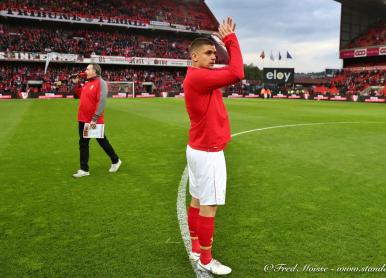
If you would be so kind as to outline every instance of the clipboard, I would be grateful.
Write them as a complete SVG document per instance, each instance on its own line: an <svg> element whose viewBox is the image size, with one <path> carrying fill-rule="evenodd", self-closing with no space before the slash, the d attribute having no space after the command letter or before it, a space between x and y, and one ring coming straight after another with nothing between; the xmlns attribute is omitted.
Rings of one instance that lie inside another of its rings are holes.
<svg viewBox="0 0 386 278"><path fill-rule="evenodd" d="M95 129L91 128L89 123L85 123L83 131L83 138L104 138L104 124L96 124L96 128Z"/></svg>

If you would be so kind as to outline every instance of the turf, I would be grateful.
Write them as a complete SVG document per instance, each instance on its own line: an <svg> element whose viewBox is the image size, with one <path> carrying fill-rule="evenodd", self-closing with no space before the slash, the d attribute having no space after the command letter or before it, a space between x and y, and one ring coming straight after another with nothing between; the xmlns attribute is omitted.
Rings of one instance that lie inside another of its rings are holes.
<svg viewBox="0 0 386 278"><path fill-rule="evenodd" d="M182 99L153 99L117 100L109 99L106 111L106 134L123 161L120 171L115 174L107 173L110 162L94 140L90 145L90 176L76 181L70 176L78 169L77 100L18 100L0 101L0 277L195 277L182 242L176 215L177 190L185 164L185 149L189 124ZM319 102L308 101L232 99L226 101L230 116L233 133L258 128L288 124L334 122L355 122L359 123L316 125L282 128L247 133L234 138L226 150L228 174L227 205L219 209L214 240L214 255L233 268L232 277L314 277L315 273L301 272L305 264L333 269L345 266L382 266L386 261L385 225L386 143L386 107L381 104ZM298 265L299 273L263 272L266 264ZM346 273L338 277L382 277L379 273L358 274ZM338 276L335 270L328 270L328 276Z"/></svg>

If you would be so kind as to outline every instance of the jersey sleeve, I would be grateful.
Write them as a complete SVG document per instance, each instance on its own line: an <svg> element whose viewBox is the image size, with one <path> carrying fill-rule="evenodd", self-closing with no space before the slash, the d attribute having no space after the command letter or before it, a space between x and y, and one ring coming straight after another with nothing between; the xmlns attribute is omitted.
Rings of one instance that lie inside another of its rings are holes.
<svg viewBox="0 0 386 278"><path fill-rule="evenodd" d="M107 98L108 94L108 90L106 82L102 79L100 79L100 83L98 92L97 93L97 101L98 105L97 106L96 111L92 118L92 119L95 123L103 112L105 108Z"/></svg>
<svg viewBox="0 0 386 278"><path fill-rule="evenodd" d="M203 68L195 72L191 77L192 84L200 91L209 91L227 86L236 83L244 78L244 67L240 47L237 38L235 34L231 34L224 38L224 43L227 49L229 57L229 65L221 68L211 69L207 69Z"/></svg>

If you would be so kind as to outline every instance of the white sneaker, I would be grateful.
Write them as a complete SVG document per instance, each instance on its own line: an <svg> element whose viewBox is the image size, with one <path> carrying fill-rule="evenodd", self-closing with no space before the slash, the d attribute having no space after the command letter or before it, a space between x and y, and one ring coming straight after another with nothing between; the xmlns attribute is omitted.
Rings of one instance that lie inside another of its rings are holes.
<svg viewBox="0 0 386 278"><path fill-rule="evenodd" d="M74 179L75 178L79 178L87 176L91 175L90 174L90 172L87 172L80 169L80 170L77 171L77 173L73 174Z"/></svg>
<svg viewBox="0 0 386 278"><path fill-rule="evenodd" d="M195 262L196 262L198 261L200 257L200 253L193 252L191 251L189 255L189 258Z"/></svg>
<svg viewBox="0 0 386 278"><path fill-rule="evenodd" d="M226 275L232 272L231 268L228 267L222 264L218 261L214 259L212 259L210 263L206 264L207 265L202 264L200 260L198 261L197 266L198 270L211 272L212 274L219 275Z"/></svg>
<svg viewBox="0 0 386 278"><path fill-rule="evenodd" d="M110 170L109 168L109 172L114 173L112 172L117 172L120 167L122 163L123 162L119 159L120 160L116 163L111 165Z"/></svg>

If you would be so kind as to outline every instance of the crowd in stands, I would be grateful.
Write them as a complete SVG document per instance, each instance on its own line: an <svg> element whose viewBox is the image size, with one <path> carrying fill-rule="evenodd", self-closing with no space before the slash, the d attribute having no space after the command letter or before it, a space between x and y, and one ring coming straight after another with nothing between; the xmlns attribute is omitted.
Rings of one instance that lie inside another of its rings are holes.
<svg viewBox="0 0 386 278"><path fill-rule="evenodd" d="M318 95L323 95L329 97L337 96L348 97L355 95L363 95L364 97L375 96L386 98L386 69L365 70L359 71L354 71L350 69L344 69L337 73L333 78L313 79L315 85L311 85L311 82L306 82L309 84L295 83L299 85L294 86L288 84L280 86L268 86L272 91L273 95L281 93L289 96L291 93L300 94L307 92L311 97L315 97ZM229 94L236 93L245 95L253 90L241 84L227 87L225 91ZM305 81L305 78L296 78L300 82ZM263 85L258 87L262 89ZM322 83L318 82L322 79Z"/></svg>
<svg viewBox="0 0 386 278"><path fill-rule="evenodd" d="M179 24L205 30L216 30L217 23L207 6L202 0L187 0L183 1L179 0L133 0L129 1L121 0L96 0L72 1L66 0L62 1L56 0L4 0L0 5L0 9L11 9L16 10L20 9L34 11L56 12L57 13L76 15L87 18L122 18L147 22L154 21L166 22L175 24Z"/></svg>
<svg viewBox="0 0 386 278"><path fill-rule="evenodd" d="M62 53L82 54L86 58L93 54L107 56L146 57L183 59L189 59L188 46L191 40L167 36L158 34L153 36L141 34L142 35L134 35L127 32L112 31L114 32L90 30L75 30L55 29L32 27L24 27L16 25L0 25L0 51L38 52L43 53L50 51Z"/></svg>
<svg viewBox="0 0 386 278"><path fill-rule="evenodd" d="M77 54L83 55L83 57L88 58L92 55L136 57L159 58L182 59L189 59L188 47L193 38L189 38L166 35L158 33L153 35L143 33L139 34L133 34L126 31L119 31L79 29L58 29L43 27L18 25L0 24L0 51L35 52L40 53L53 52ZM217 63L225 63L226 59L223 51L218 51Z"/></svg>
<svg viewBox="0 0 386 278"><path fill-rule="evenodd" d="M0 94L9 94L16 98L19 92L27 92L39 94L51 93L58 94L73 94L73 83L69 76L76 74L85 69L84 66L50 67L45 75L43 65L27 65L19 66L15 64L0 65ZM181 85L185 75L185 70L165 69L146 69L123 68L119 69L107 69L103 70L102 77L107 81L125 81L134 82L135 89L135 93L139 94L148 92L142 82L153 82L155 86L154 93L158 94L165 91L174 94L182 93L182 89ZM41 81L41 84L27 85L29 81Z"/></svg>
<svg viewBox="0 0 386 278"><path fill-rule="evenodd" d="M111 30L106 27L87 26L81 29L75 29L71 24L67 26L56 24L43 24L32 20L30 25L24 22L17 23L1 21L0 26L0 51L9 52L25 52L42 53L53 52L77 54L87 58L93 55L183 59L189 59L188 46L192 39L192 35L173 33L172 34L124 29ZM141 21L145 23L152 21L165 22L209 30L216 30L218 23L206 5L203 0L134 0L130 1L118 0L71 1L45 0L5 0L0 2L0 10L6 10L34 12L56 13L72 15L88 18L119 19L128 19ZM44 71L44 64L17 64L4 62L0 67L0 94L11 94L16 97L20 92L28 91L37 95L46 93L63 94L73 94L73 85L69 76L82 70L85 65L60 65L50 66L46 74ZM155 86L155 93L159 93L164 91L176 94L182 93L182 83L186 69L145 68L114 68L106 66L103 72L103 78L108 81L134 81L136 93L148 92L148 86L143 86L142 82L152 82ZM226 58L221 49L218 53L217 63L226 63Z"/></svg>
<svg viewBox="0 0 386 278"><path fill-rule="evenodd" d="M240 95L244 95L248 93L249 91L248 92L247 86L243 85L241 81L237 83L229 86L225 88L225 94L227 95L231 95L235 94Z"/></svg>
<svg viewBox="0 0 386 278"><path fill-rule="evenodd" d="M349 43L348 48L364 47L368 46L385 45L386 43L386 23L380 23L375 27L369 28L365 33L356 38L351 42Z"/></svg>
<svg viewBox="0 0 386 278"><path fill-rule="evenodd" d="M40 64L16 65L17 64L4 64L0 66L0 94L10 94L16 97L18 93L28 91L38 94L52 93L57 94L73 94L73 84L69 76L84 70L84 66L50 66L46 74L44 74L44 66ZM135 90L136 94L147 93L149 88L144 86L143 82L152 82L154 85L154 93L159 96L161 92L167 92L172 95L183 93L182 84L185 74L185 69L159 69L153 68L149 69L137 68L108 68L104 69L102 77L107 81L134 82ZM361 92L370 87L376 86L380 87L384 86L385 89L379 89L369 90L369 95L386 96L386 90L386 70L357 71L344 70L331 79L329 83L317 86L310 90L310 94L323 94L347 96L348 95L357 95ZM225 88L224 93L228 95L236 94L245 95L257 90L255 90L241 82ZM41 81L40 85L27 85L29 81ZM283 92L290 90L290 87L279 90Z"/></svg>
<svg viewBox="0 0 386 278"><path fill-rule="evenodd" d="M350 95L357 95L365 90L370 87L381 87L386 86L386 70L379 70L359 71L343 70L332 78L328 84L319 85L314 88L313 92L323 94L327 93L331 95L339 95L343 96ZM384 96L386 90L378 89L369 90L370 94L374 94L378 96Z"/></svg>

